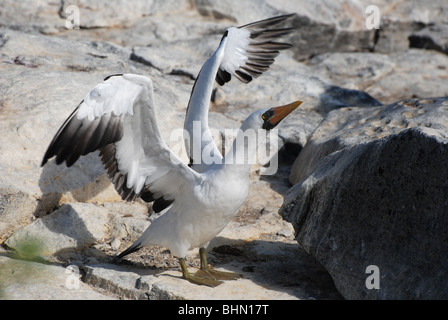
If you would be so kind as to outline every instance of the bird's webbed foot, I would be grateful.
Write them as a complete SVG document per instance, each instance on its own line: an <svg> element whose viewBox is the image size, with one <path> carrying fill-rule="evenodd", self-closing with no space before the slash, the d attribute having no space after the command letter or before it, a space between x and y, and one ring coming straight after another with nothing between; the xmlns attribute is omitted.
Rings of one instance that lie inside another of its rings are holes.
<svg viewBox="0 0 448 320"><path fill-rule="evenodd" d="M200 248L199 252L200 256L200 265L201 263L200 269L194 274L199 277L208 278L216 280L235 280L243 277L242 276L242 275L237 273L220 271L210 268L210 267L207 262L207 256L206 251L204 248Z"/></svg>
<svg viewBox="0 0 448 320"><path fill-rule="evenodd" d="M203 277L196 274L192 275L188 270L184 259L183 258L179 258L179 262L181 266L183 277L185 279L194 284L201 285L203 285L211 287L215 287L223 283L223 282L211 277Z"/></svg>

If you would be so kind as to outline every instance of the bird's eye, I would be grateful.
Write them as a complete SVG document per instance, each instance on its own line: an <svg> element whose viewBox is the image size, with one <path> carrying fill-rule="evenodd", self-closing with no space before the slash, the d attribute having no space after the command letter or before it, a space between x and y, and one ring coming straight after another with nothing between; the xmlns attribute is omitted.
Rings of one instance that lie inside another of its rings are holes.
<svg viewBox="0 0 448 320"><path fill-rule="evenodd" d="M272 110L270 110L266 111L264 114L263 112L262 119L265 121L270 119L273 115L274 114Z"/></svg>

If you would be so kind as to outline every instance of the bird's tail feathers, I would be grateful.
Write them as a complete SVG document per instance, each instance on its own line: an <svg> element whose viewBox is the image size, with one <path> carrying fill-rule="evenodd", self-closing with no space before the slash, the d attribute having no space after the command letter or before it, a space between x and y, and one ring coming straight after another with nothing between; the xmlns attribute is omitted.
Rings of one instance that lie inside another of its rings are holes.
<svg viewBox="0 0 448 320"><path fill-rule="evenodd" d="M117 256L113 258L112 262L114 263L116 262L125 256L139 250L142 247L141 242L136 242L133 244L132 245Z"/></svg>

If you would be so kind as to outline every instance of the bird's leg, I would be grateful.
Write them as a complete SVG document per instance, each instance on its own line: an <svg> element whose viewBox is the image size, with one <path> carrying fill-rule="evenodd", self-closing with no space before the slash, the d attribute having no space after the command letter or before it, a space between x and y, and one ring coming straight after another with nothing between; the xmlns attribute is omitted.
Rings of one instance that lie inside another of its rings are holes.
<svg viewBox="0 0 448 320"><path fill-rule="evenodd" d="M199 251L200 257L200 268L195 274L196 276L204 278L208 278L216 280L235 280L239 278L242 278L242 275L236 273L230 272L226 272L215 270L210 268L207 262L207 254L205 248L201 247Z"/></svg>
<svg viewBox="0 0 448 320"><path fill-rule="evenodd" d="M180 264L183 276L183 278L187 280L192 283L200 285L205 285L211 287L215 287L221 284L223 282L209 277L202 277L195 274L195 275L190 274L190 273L187 268L186 263L184 258L180 258L178 259Z"/></svg>

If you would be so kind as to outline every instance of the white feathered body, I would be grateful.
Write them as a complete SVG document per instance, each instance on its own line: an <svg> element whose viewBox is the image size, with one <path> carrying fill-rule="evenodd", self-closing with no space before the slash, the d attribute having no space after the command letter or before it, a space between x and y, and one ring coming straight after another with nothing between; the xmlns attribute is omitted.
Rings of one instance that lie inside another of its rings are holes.
<svg viewBox="0 0 448 320"><path fill-rule="evenodd" d="M148 228L137 242L141 241L142 245L159 245L168 248L175 257L184 257L188 250L203 246L218 235L237 213L247 197L249 188L249 180L247 174L225 170L213 169L203 173L204 179L200 184L194 187L191 191L184 194L178 199L169 210L152 222Z"/></svg>

